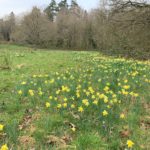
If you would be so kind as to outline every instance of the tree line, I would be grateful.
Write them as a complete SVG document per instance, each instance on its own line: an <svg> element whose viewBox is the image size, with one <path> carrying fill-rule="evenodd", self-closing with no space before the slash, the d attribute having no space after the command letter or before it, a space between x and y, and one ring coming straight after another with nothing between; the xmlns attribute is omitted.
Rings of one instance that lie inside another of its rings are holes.
<svg viewBox="0 0 150 150"><path fill-rule="evenodd" d="M60 48L74 50L72 49L83 50L99 50L107 52L120 53L128 51L128 56L136 53L140 54L144 52L147 54L143 57L149 57L150 47L150 5L148 1L134 0L102 0L97 8L92 10L88 12L80 7L76 0L72 0L70 6L67 0L62 0L57 4L55 0L51 0L50 4L43 10L36 7L33 7L32 11L24 16L19 22L13 12L5 19L0 19L0 40L10 41L15 43L22 44L29 44L31 45L49 48Z"/></svg>

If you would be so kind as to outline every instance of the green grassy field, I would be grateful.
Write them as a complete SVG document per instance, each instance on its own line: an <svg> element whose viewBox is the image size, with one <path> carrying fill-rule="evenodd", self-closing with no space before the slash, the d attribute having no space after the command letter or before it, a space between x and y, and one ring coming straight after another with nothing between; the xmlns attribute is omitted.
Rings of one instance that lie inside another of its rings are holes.
<svg viewBox="0 0 150 150"><path fill-rule="evenodd" d="M126 149L145 150L150 150L150 66L150 62L143 62L132 60L128 60L104 56L97 52L85 52L51 51L39 49L35 50L31 48L12 45L0 45L0 144L1 150L7 150L7 148L14 150L46 150L65 149L70 150L74 149L81 150L122 150Z"/></svg>

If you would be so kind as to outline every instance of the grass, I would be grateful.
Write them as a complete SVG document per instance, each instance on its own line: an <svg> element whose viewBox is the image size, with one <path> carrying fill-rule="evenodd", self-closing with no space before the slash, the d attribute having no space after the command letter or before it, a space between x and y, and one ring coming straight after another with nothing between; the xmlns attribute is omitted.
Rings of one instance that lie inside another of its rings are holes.
<svg viewBox="0 0 150 150"><path fill-rule="evenodd" d="M1 67L0 74L0 124L5 126L0 132L0 146L6 144L11 149L52 149L103 150L129 149L127 143L127 139L134 142L132 149L138 150L142 149L146 150L150 149L150 140L149 136L150 132L150 116L149 112L150 86L150 63L133 60L129 60L116 58L105 56L96 52L85 52L51 51L40 49L34 50L31 48L13 45L0 45L0 66L10 66L8 67Z"/></svg>

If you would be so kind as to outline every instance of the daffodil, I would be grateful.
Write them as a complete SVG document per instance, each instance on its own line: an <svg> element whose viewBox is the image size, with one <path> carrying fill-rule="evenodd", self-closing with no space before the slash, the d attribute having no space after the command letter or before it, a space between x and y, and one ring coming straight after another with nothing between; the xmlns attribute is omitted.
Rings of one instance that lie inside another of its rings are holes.
<svg viewBox="0 0 150 150"><path fill-rule="evenodd" d="M109 113L105 110L102 112L103 116L107 116L108 114Z"/></svg>
<svg viewBox="0 0 150 150"><path fill-rule="evenodd" d="M95 94L98 96L101 94L98 92Z"/></svg>
<svg viewBox="0 0 150 150"><path fill-rule="evenodd" d="M56 97L54 97L54 100L57 101L59 99Z"/></svg>
<svg viewBox="0 0 150 150"><path fill-rule="evenodd" d="M34 96L34 91L32 90L27 91L29 92L30 96Z"/></svg>
<svg viewBox="0 0 150 150"><path fill-rule="evenodd" d="M81 105L78 109L78 111L82 113L84 110L82 106Z"/></svg>
<svg viewBox="0 0 150 150"><path fill-rule="evenodd" d="M41 91L40 90L38 94L41 96L43 95L43 92Z"/></svg>
<svg viewBox="0 0 150 150"><path fill-rule="evenodd" d="M51 84L55 82L55 79L51 79L49 82L50 84L51 82Z"/></svg>
<svg viewBox="0 0 150 150"><path fill-rule="evenodd" d="M125 118L125 116L122 112L122 114L120 114L120 118L123 119Z"/></svg>
<svg viewBox="0 0 150 150"><path fill-rule="evenodd" d="M75 107L74 103L73 105L72 103L71 108L74 109Z"/></svg>
<svg viewBox="0 0 150 150"><path fill-rule="evenodd" d="M86 94L86 96L89 96L90 94L91 93L87 91Z"/></svg>
<svg viewBox="0 0 150 150"><path fill-rule="evenodd" d="M49 99L52 100L53 98L53 96L49 96Z"/></svg>
<svg viewBox="0 0 150 150"><path fill-rule="evenodd" d="M94 100L93 103L93 104L98 105L98 100Z"/></svg>
<svg viewBox="0 0 150 150"><path fill-rule="evenodd" d="M112 97L115 98L118 96L115 94L113 94Z"/></svg>
<svg viewBox="0 0 150 150"><path fill-rule="evenodd" d="M48 84L48 81L46 80L43 82L46 84Z"/></svg>
<svg viewBox="0 0 150 150"><path fill-rule="evenodd" d="M73 127L70 129L74 132L77 130L75 129L77 128Z"/></svg>
<svg viewBox="0 0 150 150"><path fill-rule="evenodd" d="M77 92L76 95L78 99L80 97L80 93Z"/></svg>
<svg viewBox="0 0 150 150"><path fill-rule="evenodd" d="M124 90L123 88L122 90L122 94L124 95L128 95L129 93L129 92Z"/></svg>
<svg viewBox="0 0 150 150"><path fill-rule="evenodd" d="M89 106L89 103L87 99L83 99L85 100L82 100L82 102L85 106Z"/></svg>
<svg viewBox="0 0 150 150"><path fill-rule="evenodd" d="M22 85L26 85L26 82L24 81L20 84Z"/></svg>
<svg viewBox="0 0 150 150"><path fill-rule="evenodd" d="M132 73L131 76L134 77L139 73L136 71Z"/></svg>
<svg viewBox="0 0 150 150"><path fill-rule="evenodd" d="M113 103L117 103L119 101L117 99L113 99Z"/></svg>
<svg viewBox="0 0 150 150"><path fill-rule="evenodd" d="M67 102L69 100L66 98L64 98L64 102Z"/></svg>
<svg viewBox="0 0 150 150"><path fill-rule="evenodd" d="M130 89L130 86L129 85L125 85L122 87L126 90Z"/></svg>
<svg viewBox="0 0 150 150"><path fill-rule="evenodd" d="M103 80L99 79L98 78L98 82L101 82Z"/></svg>
<svg viewBox="0 0 150 150"><path fill-rule="evenodd" d="M66 86L62 86L62 91L65 92L69 92L71 90Z"/></svg>
<svg viewBox="0 0 150 150"><path fill-rule="evenodd" d="M132 148L134 144L134 142L130 140L127 140L127 144L128 148Z"/></svg>
<svg viewBox="0 0 150 150"><path fill-rule="evenodd" d="M105 92L108 92L109 91L109 87L107 85L104 89Z"/></svg>
<svg viewBox="0 0 150 150"><path fill-rule="evenodd" d="M91 95L93 96L90 98L95 99L95 95Z"/></svg>
<svg viewBox="0 0 150 150"><path fill-rule="evenodd" d="M47 101L45 105L46 107L47 108L48 108L52 105L48 102Z"/></svg>
<svg viewBox="0 0 150 150"><path fill-rule="evenodd" d="M5 144L1 146L0 150L8 150L8 148L7 144Z"/></svg>
<svg viewBox="0 0 150 150"><path fill-rule="evenodd" d="M101 99L102 99L106 96L104 94L100 94L99 97Z"/></svg>
<svg viewBox="0 0 150 150"><path fill-rule="evenodd" d="M60 92L60 90L57 90L56 92L57 96Z"/></svg>
<svg viewBox="0 0 150 150"><path fill-rule="evenodd" d="M37 76L38 75L33 75L33 78L36 78Z"/></svg>
<svg viewBox="0 0 150 150"><path fill-rule="evenodd" d="M60 109L62 106L61 104L58 104L57 107L58 108Z"/></svg>
<svg viewBox="0 0 150 150"><path fill-rule="evenodd" d="M129 81L126 79L125 78L124 83L127 83Z"/></svg>
<svg viewBox="0 0 150 150"><path fill-rule="evenodd" d="M130 95L134 97L138 97L140 95L138 93L130 92Z"/></svg>
<svg viewBox="0 0 150 150"><path fill-rule="evenodd" d="M4 125L0 124L0 131L3 131L4 127Z"/></svg>
<svg viewBox="0 0 150 150"><path fill-rule="evenodd" d="M66 108L67 107L67 103L63 103L63 107Z"/></svg>
<svg viewBox="0 0 150 150"><path fill-rule="evenodd" d="M104 103L108 103L108 98L106 96L104 99Z"/></svg>
<svg viewBox="0 0 150 150"><path fill-rule="evenodd" d="M121 86L121 83L119 81L118 86Z"/></svg>
<svg viewBox="0 0 150 150"><path fill-rule="evenodd" d="M107 105L107 108L110 109L112 107L109 105Z"/></svg>
<svg viewBox="0 0 150 150"><path fill-rule="evenodd" d="M18 93L20 95L24 94L23 93L22 90L19 90Z"/></svg>
<svg viewBox="0 0 150 150"><path fill-rule="evenodd" d="M94 92L94 91L92 87L89 87L88 89L92 95Z"/></svg>

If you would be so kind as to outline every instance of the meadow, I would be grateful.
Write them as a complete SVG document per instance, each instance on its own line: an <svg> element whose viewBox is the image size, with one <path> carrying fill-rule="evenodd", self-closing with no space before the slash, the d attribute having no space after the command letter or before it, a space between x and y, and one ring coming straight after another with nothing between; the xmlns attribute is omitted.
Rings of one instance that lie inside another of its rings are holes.
<svg viewBox="0 0 150 150"><path fill-rule="evenodd" d="M98 52L66 51L55 50L34 49L27 47L1 44L0 47L0 150L54 150L58 149L75 150L135 150L150 150L150 61L140 61L136 60L105 56Z"/></svg>

